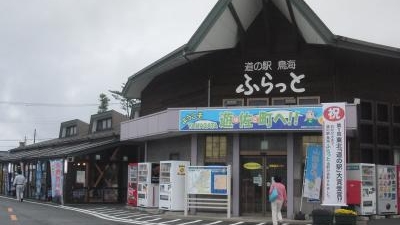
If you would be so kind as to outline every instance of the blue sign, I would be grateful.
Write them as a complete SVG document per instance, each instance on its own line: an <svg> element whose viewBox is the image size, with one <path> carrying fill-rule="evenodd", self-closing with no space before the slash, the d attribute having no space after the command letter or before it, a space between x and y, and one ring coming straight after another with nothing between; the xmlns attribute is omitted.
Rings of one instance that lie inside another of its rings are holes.
<svg viewBox="0 0 400 225"><path fill-rule="evenodd" d="M307 197L311 199L320 199L320 192L323 173L323 154L322 145L311 144L307 146L307 154L306 161L304 182L303 193L303 197Z"/></svg>
<svg viewBox="0 0 400 225"><path fill-rule="evenodd" d="M210 109L180 110L179 113L179 131L222 131L245 130L322 130L323 117L322 112L322 107L288 107L286 108L242 108Z"/></svg>

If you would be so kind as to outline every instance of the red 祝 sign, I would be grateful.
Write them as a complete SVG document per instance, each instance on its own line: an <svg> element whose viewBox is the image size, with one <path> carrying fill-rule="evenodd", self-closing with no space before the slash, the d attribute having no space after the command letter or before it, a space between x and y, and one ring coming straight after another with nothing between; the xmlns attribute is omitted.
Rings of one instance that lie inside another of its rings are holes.
<svg viewBox="0 0 400 225"><path fill-rule="evenodd" d="M329 121L336 122L334 121L339 121L343 119L345 115L345 110L343 108L336 106L332 106L327 108L323 111L323 113L324 119Z"/></svg>

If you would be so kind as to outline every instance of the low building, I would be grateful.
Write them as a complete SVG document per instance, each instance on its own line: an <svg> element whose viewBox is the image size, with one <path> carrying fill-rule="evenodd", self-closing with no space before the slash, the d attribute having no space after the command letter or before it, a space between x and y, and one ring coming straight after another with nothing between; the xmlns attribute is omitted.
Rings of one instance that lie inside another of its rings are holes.
<svg viewBox="0 0 400 225"><path fill-rule="evenodd" d="M111 110L103 113L92 115L89 124L79 120L74 120L63 122L60 127L59 138L28 145L22 145L18 148L12 149L0 158L3 175L1 194L12 194L11 181L17 170L21 168L27 179L26 197L47 201L49 200L60 203L89 203L93 202L104 203L120 203L126 201L127 166L129 162L138 162L140 158L140 147L132 145L126 147L120 143L120 123L129 118L115 111Z"/></svg>

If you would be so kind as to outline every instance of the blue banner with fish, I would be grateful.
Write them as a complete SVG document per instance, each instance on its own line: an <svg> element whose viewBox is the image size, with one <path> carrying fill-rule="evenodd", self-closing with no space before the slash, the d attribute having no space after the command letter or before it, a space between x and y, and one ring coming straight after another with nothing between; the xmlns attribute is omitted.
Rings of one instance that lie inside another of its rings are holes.
<svg viewBox="0 0 400 225"><path fill-rule="evenodd" d="M210 108L204 109L182 110L179 111L179 131L224 131L247 130L322 130L323 119L322 106L320 107L286 107L256 108Z"/></svg>

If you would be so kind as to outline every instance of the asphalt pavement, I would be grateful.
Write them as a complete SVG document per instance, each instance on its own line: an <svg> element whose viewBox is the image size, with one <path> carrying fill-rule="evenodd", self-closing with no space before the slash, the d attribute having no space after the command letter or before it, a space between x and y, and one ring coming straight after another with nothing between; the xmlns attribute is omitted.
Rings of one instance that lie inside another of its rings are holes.
<svg viewBox="0 0 400 225"><path fill-rule="evenodd" d="M58 209L78 212L105 221L112 221L118 224L158 225L156 224L167 225L253 225L268 225L273 223L270 217L266 217L244 216L227 218L225 213L201 213L191 214L184 216L183 212L173 212L148 208L133 207L120 204L91 204L59 205L49 202L44 202L27 199L22 203L18 202L12 198L1 196L0 197L12 203L16 209L22 208L24 204L35 204L41 207L36 207L29 212L27 207L20 216L23 220L23 214L27 218L34 213L46 213L46 207L54 207ZM359 217L357 225L396 225L400 224L400 218L391 218L387 217L377 217L373 220L366 217ZM312 220L294 220L284 219L281 225L299 225L312 224ZM8 212L6 207L4 210L0 210L0 218L7 218L12 223L12 212Z"/></svg>

